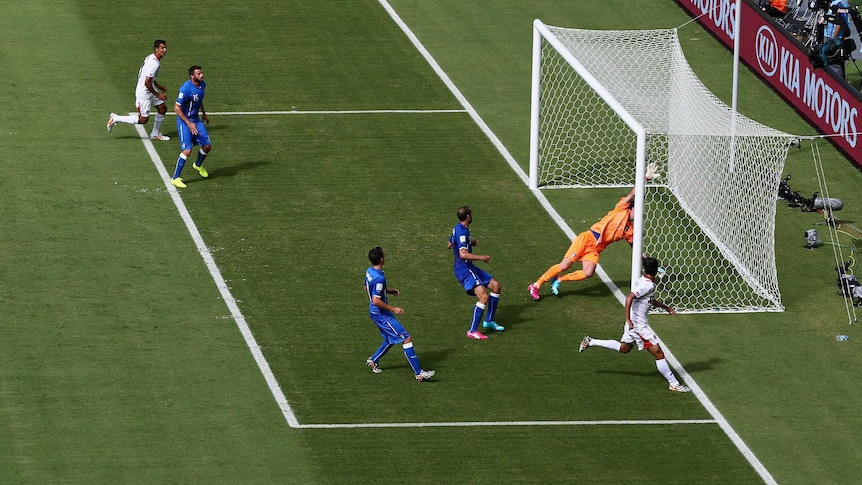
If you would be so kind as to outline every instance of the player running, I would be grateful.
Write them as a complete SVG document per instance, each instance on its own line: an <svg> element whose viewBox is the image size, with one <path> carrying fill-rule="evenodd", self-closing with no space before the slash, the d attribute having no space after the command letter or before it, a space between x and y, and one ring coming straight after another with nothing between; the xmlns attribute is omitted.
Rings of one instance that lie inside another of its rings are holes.
<svg viewBox="0 0 862 485"><path fill-rule="evenodd" d="M150 136L150 140L169 141L170 137L159 132L168 108L165 104L167 89L156 80L160 69L160 61L167 53L166 41L158 38L154 43L154 51L145 58L139 71L135 92L137 115L130 115L122 116L115 113L110 114L107 124L107 131L111 132L116 123L139 124L143 125L148 122L151 108L156 108L156 115Z"/></svg>
<svg viewBox="0 0 862 485"><path fill-rule="evenodd" d="M369 316L376 325L383 339L382 344L366 362L374 373L382 372L378 364L380 359L396 344L402 344L403 351L414 373L416 380L421 382L431 378L435 375L435 371L421 369L413 344L412 337L394 316L396 314L400 315L405 311L401 308L393 306L388 303L388 295L398 296L400 292L396 289L388 289L383 268L385 260L382 248L378 246L369 251L368 255L371 265L366 271L364 286L369 298Z"/></svg>
<svg viewBox="0 0 862 485"><path fill-rule="evenodd" d="M656 259L647 257L643 259L644 275L636 281L626 299L625 306L626 323L620 341L594 339L589 336L584 337L579 348L579 353L592 346L597 346L628 354L636 343L639 351L646 348L655 358L656 367L669 383L669 390L676 392L690 392L689 388L679 382L666 361L665 356L655 333L648 323L648 312L653 307L658 307L667 311L672 315L676 314L675 309L659 301L654 299L655 287L654 280L660 266Z"/></svg>

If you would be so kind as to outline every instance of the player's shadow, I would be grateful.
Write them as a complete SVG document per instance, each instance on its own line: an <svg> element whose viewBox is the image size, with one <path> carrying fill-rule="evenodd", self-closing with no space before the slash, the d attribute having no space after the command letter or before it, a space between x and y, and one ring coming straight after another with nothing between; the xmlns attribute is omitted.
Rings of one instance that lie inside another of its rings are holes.
<svg viewBox="0 0 862 485"><path fill-rule="evenodd" d="M221 178L229 178L234 177L239 173L246 170L251 170L271 165L270 161L252 161L234 165L214 166L219 163L213 160L213 163L205 164L208 170L208 178L204 179L198 176L192 177L188 177L187 181L184 176L185 184L194 183ZM186 164L186 170L189 170L189 161ZM189 157L190 162L192 157Z"/></svg>
<svg viewBox="0 0 862 485"><path fill-rule="evenodd" d="M536 303L531 300L530 302L515 304L506 304L504 308L501 304L495 319L501 325L508 329L515 327L523 323L528 323L533 319L526 319L521 316L524 311L530 306L534 305Z"/></svg>
<svg viewBox="0 0 862 485"><path fill-rule="evenodd" d="M569 282L571 289L567 291L561 290L559 295L554 295L550 293L550 284L543 286L544 291L539 301L534 301L525 291L526 299L519 303L511 303L507 296L504 294L505 301L499 308L496 319L499 323L508 329L522 324L535 323L535 317L525 318L521 315L537 305L541 305L543 301L560 298L569 297L577 298L586 296L591 298L600 297L607 297L612 294L601 281L597 280L594 284L577 284L583 282Z"/></svg>
<svg viewBox="0 0 862 485"><path fill-rule="evenodd" d="M430 370L436 370L438 366L441 362L445 361L448 355L453 353L457 350L451 348L432 350L421 350L417 348L417 355L423 369ZM391 361L388 365L386 361L390 359L389 354L395 353L395 348L390 352L379 364L380 369L386 372L406 372L411 368L403 358L399 362L394 354ZM426 382L434 382L434 379L432 379Z"/></svg>
<svg viewBox="0 0 862 485"><path fill-rule="evenodd" d="M583 281L565 282L561 283L559 294L557 298L568 296L581 297L589 297L594 298L611 296L613 294L608 287L598 278L595 283L591 285ZM619 282L614 282L617 287L621 288ZM556 296L552 294L546 298L553 298ZM628 285L627 280L624 284ZM546 297L543 294L543 299Z"/></svg>
<svg viewBox="0 0 862 485"><path fill-rule="evenodd" d="M701 373L710 370L724 362L724 359L718 358L712 358L707 360L687 363L682 364L683 368L690 374Z"/></svg>
<svg viewBox="0 0 862 485"><path fill-rule="evenodd" d="M610 370L606 369L596 370L596 374L605 374L622 375L635 377L652 378L656 377L656 372L655 368L651 368L643 371L632 371Z"/></svg>
<svg viewBox="0 0 862 485"><path fill-rule="evenodd" d="M688 374L693 374L702 373L711 369L717 365L723 363L724 359L718 358L710 358L712 359L702 361L687 363L682 363L682 365ZM643 371L625 371L606 369L597 370L596 373L607 374L614 374L631 376L636 377L648 377L655 376L655 368L649 368Z"/></svg>

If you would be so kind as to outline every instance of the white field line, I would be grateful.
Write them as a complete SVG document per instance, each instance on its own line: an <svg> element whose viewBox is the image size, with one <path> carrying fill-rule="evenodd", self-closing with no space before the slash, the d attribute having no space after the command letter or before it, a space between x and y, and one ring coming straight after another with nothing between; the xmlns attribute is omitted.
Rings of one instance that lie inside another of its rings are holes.
<svg viewBox="0 0 862 485"><path fill-rule="evenodd" d="M161 177L170 195L213 279L234 320L254 358L286 420L291 427L299 426L298 422L256 341L249 328L244 316L240 310L231 292L186 207L177 189L170 182L170 177L146 132L144 125L136 124L135 126L150 157Z"/></svg>
<svg viewBox="0 0 862 485"><path fill-rule="evenodd" d="M509 164L525 185L529 186L529 178L505 147L455 85L407 25L402 20L386 0L377 0L384 8L446 85ZM772 476L714 405L702 390L665 345L662 345L669 362L690 387L697 398L760 476L768 484L778 484ZM570 239L575 239L575 233L555 210L540 191L536 189L533 193L551 217ZM596 270L602 280L612 291L622 305L625 299L621 290L617 287L599 265Z"/></svg>
<svg viewBox="0 0 862 485"><path fill-rule="evenodd" d="M189 232L218 289L268 385L272 394L279 406L286 421L291 428L316 428L320 429L343 428L384 428L439 427L502 426L567 426L633 424L662 425L683 424L716 424L716 420L655 420L633 421L624 420L616 421L541 421L437 422L415 423L367 423L345 424L300 424L293 412L279 384L273 374L232 294L185 205L177 188L170 184L171 176L165 168L162 160L148 137L144 125L134 125L146 149ZM235 112L228 114L239 114Z"/></svg>
<svg viewBox="0 0 862 485"><path fill-rule="evenodd" d="M185 206L176 188L170 184L170 177L141 124L135 126L148 152L189 231L216 284L265 379L290 428L362 428L429 427L504 426L568 426L591 425L659 425L688 424L718 424L765 481L771 484L776 482L665 345L662 346L671 365L692 389L696 396L714 419L708 420L600 421L543 421L400 423L314 424L300 424L294 414L248 326L246 321ZM211 112L207 114L216 115L327 115L350 114L386 114L468 113L525 184L529 185L527 176L505 147L415 36L385 0L379 0L381 4L412 42L465 109L461 110L352 110ZM576 234L539 190L532 190L533 194L567 237L574 239ZM599 265L596 272L622 305L625 298L622 292L612 281L604 270Z"/></svg>
<svg viewBox="0 0 862 485"><path fill-rule="evenodd" d="M596 425L663 425L686 424L716 424L716 420L650 420L634 421L628 420L610 421L606 420L586 421L518 421L456 422L394 423L317 424L302 424L298 422L279 384L275 378L231 292L186 207L177 188L170 184L170 176L147 134L144 125L134 125L146 149L189 232L218 289L268 385L286 421L291 428L321 429L348 428L400 428L423 427L467 427L490 426L573 426ZM274 113L279 112L247 112L242 114ZM237 112L220 114L241 114Z"/></svg>
<svg viewBox="0 0 862 485"><path fill-rule="evenodd" d="M295 110L277 111L250 111L228 112L207 112L208 115L326 115L357 114L432 114L455 113L467 113L465 109L408 110L407 110L407 109L400 110L328 110L306 111ZM175 115L175 113L169 111L166 115Z"/></svg>
<svg viewBox="0 0 862 485"><path fill-rule="evenodd" d="M417 427L485 427L508 426L581 426L616 425L667 425L716 424L716 420L597 420L595 421L504 421L454 422L412 423L367 423L345 424L300 424L300 428L334 429L339 428L394 428Z"/></svg>

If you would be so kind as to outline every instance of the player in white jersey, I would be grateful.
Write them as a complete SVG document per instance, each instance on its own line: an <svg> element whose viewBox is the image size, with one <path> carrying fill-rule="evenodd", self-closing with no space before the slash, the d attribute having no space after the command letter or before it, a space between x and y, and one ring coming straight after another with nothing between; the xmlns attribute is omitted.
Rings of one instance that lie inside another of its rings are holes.
<svg viewBox="0 0 862 485"><path fill-rule="evenodd" d="M154 52L146 57L139 71L135 94L138 115L132 115L122 116L111 112L107 125L107 131L111 132L116 123L144 124L148 122L151 108L155 107L157 113L150 136L151 140L167 141L171 138L159 132L167 110L167 105L165 104L167 89L156 80L160 69L160 61L166 54L166 40L159 39L154 41Z"/></svg>
<svg viewBox="0 0 862 485"><path fill-rule="evenodd" d="M584 337L578 350L582 352L589 347L596 346L605 348L623 353L629 353L636 344L639 351L646 348L655 358L657 368L668 382L670 390L676 392L690 392L689 388L678 381L666 360L656 335L648 322L648 313L653 306L661 308L673 315L677 314L673 308L655 299L654 300L655 286L654 280L660 266L656 259L647 257L643 259L644 275L636 281L630 294L626 297L625 308L626 321L620 341L594 339L589 336Z"/></svg>

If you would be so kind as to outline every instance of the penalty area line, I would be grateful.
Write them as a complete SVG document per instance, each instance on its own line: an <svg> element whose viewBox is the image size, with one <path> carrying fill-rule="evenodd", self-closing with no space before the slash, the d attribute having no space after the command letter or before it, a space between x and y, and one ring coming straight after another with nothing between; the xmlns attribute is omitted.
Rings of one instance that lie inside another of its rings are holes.
<svg viewBox="0 0 862 485"><path fill-rule="evenodd" d="M391 109L389 110L327 110L305 111L297 110L275 111L247 111L225 112L207 112L208 115L220 116L243 115L341 115L364 114L424 114L469 113L464 109L430 109L426 110L412 109ZM176 115L172 112L168 112L167 115Z"/></svg>
<svg viewBox="0 0 862 485"><path fill-rule="evenodd" d="M597 421L512 421L468 422L438 422L416 423L366 423L344 424L299 424L299 428L333 429L352 428L412 428L435 427L472 427L535 426L594 426L617 425L685 425L718 424L716 420L707 419L703 420L619 420Z"/></svg>
<svg viewBox="0 0 862 485"><path fill-rule="evenodd" d="M135 127L145 147L177 209L187 228L219 291L247 345L283 415L290 427L297 428L299 424L280 386L274 376L268 363L255 339L226 282L223 277L184 203L177 188L170 183L170 176L147 134L144 125L136 124Z"/></svg>

